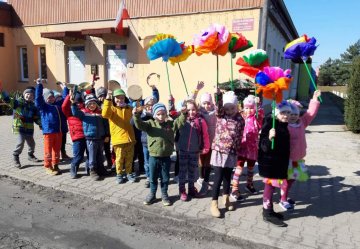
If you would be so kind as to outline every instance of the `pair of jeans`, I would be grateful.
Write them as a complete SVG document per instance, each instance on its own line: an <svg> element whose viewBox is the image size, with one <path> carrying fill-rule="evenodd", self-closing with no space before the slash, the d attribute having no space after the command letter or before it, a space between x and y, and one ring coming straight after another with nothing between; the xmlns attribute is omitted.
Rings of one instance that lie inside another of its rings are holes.
<svg viewBox="0 0 360 249"><path fill-rule="evenodd" d="M80 165L84 157L84 153L86 149L87 145L86 144L86 140L87 139L83 138L81 139L80 139L73 141L73 147L72 145L73 153L73 157L72 159L70 172L71 176L76 176Z"/></svg>
<svg viewBox="0 0 360 249"><path fill-rule="evenodd" d="M150 184L150 190L155 196L157 189L159 176L161 179L161 192L163 196L167 196L170 175L170 171L171 161L170 157L156 157L150 156L149 161Z"/></svg>
<svg viewBox="0 0 360 249"><path fill-rule="evenodd" d="M144 166L145 174L148 180L150 178L149 167L149 160L150 156L149 151L147 145L143 144L143 148L144 162Z"/></svg>
<svg viewBox="0 0 360 249"><path fill-rule="evenodd" d="M31 155L34 153L35 147L35 143L33 135L19 133L18 136L18 141L15 150L13 151L13 155L17 156L21 154L24 147L25 142L25 140L29 148L28 149L28 154Z"/></svg>
<svg viewBox="0 0 360 249"><path fill-rule="evenodd" d="M103 139L96 139L92 140L88 139L86 142L89 155L88 156L88 166L90 170L98 171L98 170L103 168Z"/></svg>

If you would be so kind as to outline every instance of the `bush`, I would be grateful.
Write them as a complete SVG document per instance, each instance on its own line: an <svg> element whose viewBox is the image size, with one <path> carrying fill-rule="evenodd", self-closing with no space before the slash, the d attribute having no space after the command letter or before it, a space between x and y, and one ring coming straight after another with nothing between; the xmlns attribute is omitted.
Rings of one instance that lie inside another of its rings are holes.
<svg viewBox="0 0 360 249"><path fill-rule="evenodd" d="M345 101L345 122L348 129L355 133L360 133L360 55L353 60L351 70L351 74L347 90L347 94L348 98Z"/></svg>
<svg viewBox="0 0 360 249"><path fill-rule="evenodd" d="M6 104L2 104L1 106L0 104L0 115L12 115L13 111L11 107L10 106ZM20 91L13 91L15 92L10 92L9 95L11 98L17 99L21 97L22 96L22 92Z"/></svg>

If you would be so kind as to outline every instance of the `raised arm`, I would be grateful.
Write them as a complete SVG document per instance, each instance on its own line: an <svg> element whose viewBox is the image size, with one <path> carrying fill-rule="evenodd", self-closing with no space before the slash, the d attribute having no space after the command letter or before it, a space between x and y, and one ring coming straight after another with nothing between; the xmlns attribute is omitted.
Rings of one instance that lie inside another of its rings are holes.
<svg viewBox="0 0 360 249"><path fill-rule="evenodd" d="M135 127L140 130L147 132L151 129L151 125L147 122L144 122L141 118L141 113L139 112L135 112L135 109L134 112L133 118L135 126Z"/></svg>
<svg viewBox="0 0 360 249"><path fill-rule="evenodd" d="M316 116L320 106L320 101L319 103L318 99L321 94L321 93L318 89L316 92L315 90L313 97L310 101L308 110L307 111L301 118L301 119L305 126L306 128L311 123Z"/></svg>
<svg viewBox="0 0 360 249"><path fill-rule="evenodd" d="M43 86L39 80L36 81L37 85L35 91L35 106L40 110L44 109L44 108L46 105L45 101L43 97Z"/></svg>
<svg viewBox="0 0 360 249"><path fill-rule="evenodd" d="M82 111L80 111L76 105L76 103L72 103L71 107L72 115L79 118L80 120L84 120L83 119L85 115Z"/></svg>

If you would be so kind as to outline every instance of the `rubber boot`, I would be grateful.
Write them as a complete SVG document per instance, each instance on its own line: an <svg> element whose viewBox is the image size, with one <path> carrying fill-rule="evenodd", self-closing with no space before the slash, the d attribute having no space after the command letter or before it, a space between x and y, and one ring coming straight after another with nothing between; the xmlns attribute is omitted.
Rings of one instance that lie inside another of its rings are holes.
<svg viewBox="0 0 360 249"><path fill-rule="evenodd" d="M264 221L272 224L279 227L284 227L288 225L282 221L282 215L274 212L273 209L264 209L263 207L263 219Z"/></svg>
<svg viewBox="0 0 360 249"><path fill-rule="evenodd" d="M223 195L223 200L225 207L228 211L233 211L234 209L233 203L229 200L229 195Z"/></svg>
<svg viewBox="0 0 360 249"><path fill-rule="evenodd" d="M216 218L220 218L221 215L219 210L218 207L218 200L212 200L210 210L212 216Z"/></svg>

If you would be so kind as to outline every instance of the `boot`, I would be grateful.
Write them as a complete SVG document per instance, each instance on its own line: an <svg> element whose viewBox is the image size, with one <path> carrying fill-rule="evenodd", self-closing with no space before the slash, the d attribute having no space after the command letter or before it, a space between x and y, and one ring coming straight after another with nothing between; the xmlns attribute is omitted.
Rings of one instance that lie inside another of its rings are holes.
<svg viewBox="0 0 360 249"><path fill-rule="evenodd" d="M61 160L64 161L71 159L66 153L66 151L62 152L61 153Z"/></svg>
<svg viewBox="0 0 360 249"><path fill-rule="evenodd" d="M264 221L272 224L279 227L283 227L287 226L287 224L283 222L281 218L283 218L282 215L274 212L273 209L264 209L263 207L263 219Z"/></svg>
<svg viewBox="0 0 360 249"><path fill-rule="evenodd" d="M216 218L220 218L221 215L219 210L218 207L218 200L212 200L210 210L212 216Z"/></svg>
<svg viewBox="0 0 360 249"><path fill-rule="evenodd" d="M33 153L29 153L28 156L28 160L34 162L42 162L36 157L35 157Z"/></svg>
<svg viewBox="0 0 360 249"><path fill-rule="evenodd" d="M98 181L100 180L100 176L99 175L94 169L90 169L90 176L93 180Z"/></svg>
<svg viewBox="0 0 360 249"><path fill-rule="evenodd" d="M232 211L234 210L234 206L233 204L229 199L229 195L223 195L223 200L225 207L228 211Z"/></svg>
<svg viewBox="0 0 360 249"><path fill-rule="evenodd" d="M19 159L19 155L13 155L14 166L17 168L21 168L21 164Z"/></svg>
<svg viewBox="0 0 360 249"><path fill-rule="evenodd" d="M55 164L53 167L53 171L57 174L55 175L59 175L61 173L59 168L58 165L59 164Z"/></svg>

